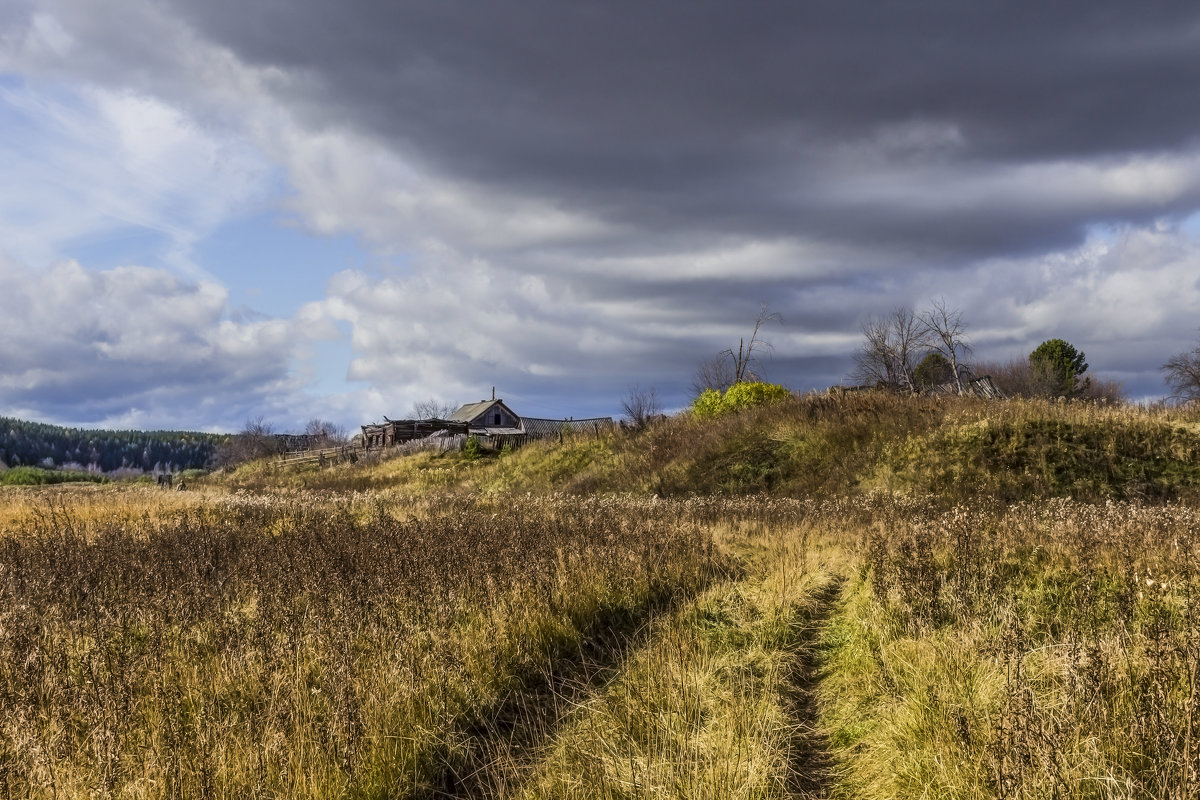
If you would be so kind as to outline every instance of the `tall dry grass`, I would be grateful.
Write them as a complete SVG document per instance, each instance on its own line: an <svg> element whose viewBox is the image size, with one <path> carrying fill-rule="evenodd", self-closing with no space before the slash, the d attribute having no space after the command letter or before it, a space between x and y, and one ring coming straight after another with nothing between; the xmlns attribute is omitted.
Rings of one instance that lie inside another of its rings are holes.
<svg viewBox="0 0 1200 800"><path fill-rule="evenodd" d="M704 529L674 507L646 502L537 498L490 501L458 497L432 500L424 513L382 503L243 496L154 518L77 518L68 505L36 510L0 544L0 797L421 796L449 780L468 755L473 728L553 664L565 661L597 632L623 629L703 586L720 567Z"/></svg>
<svg viewBox="0 0 1200 800"><path fill-rule="evenodd" d="M252 469L231 483L250 489L230 494L219 477L202 492L162 495L119 488L11 493L0 507L0 796L661 797L1197 797L1198 547L1194 492L1200 423L1194 410L863 394L802 398L705 423L674 419L637 435L582 439L474 461L432 456L284 475Z"/></svg>
<svg viewBox="0 0 1200 800"><path fill-rule="evenodd" d="M964 507L945 512L891 505L877 510L862 539L864 558L826 642L830 675L824 689L833 742L848 770L847 790L861 797L947 796L1192 798L1200 795L1200 704L1197 689L1200 678L1200 520L1192 508L1121 503L1089 504L1058 500L1035 503Z"/></svg>

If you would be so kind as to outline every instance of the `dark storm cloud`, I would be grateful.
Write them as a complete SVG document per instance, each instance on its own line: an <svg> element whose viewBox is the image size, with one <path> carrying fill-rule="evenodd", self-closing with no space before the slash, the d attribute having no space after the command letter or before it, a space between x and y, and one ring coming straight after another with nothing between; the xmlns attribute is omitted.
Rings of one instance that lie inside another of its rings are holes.
<svg viewBox="0 0 1200 800"><path fill-rule="evenodd" d="M1200 118L1194 87L1200 83L1200 13L1193 6L1091 2L1017 7L1009 3L623 3L453 2L239 3L221 1L177 4L194 25L248 62L284 68L286 89L314 121L358 126L451 174L558 200L606 218L662 227L854 238L890 246L910 244L955 258L1068 243L1086 222L1136 220L1193 207L1196 194L1030 210L1001 201L954 208L903 206L865 194L832 198L826 190L849 176L870 175L875 166L838 149L850 142L875 148L881 166L936 165L970 181L975 173L1030 162L1123 157L1164 152L1196 141Z"/></svg>
<svg viewBox="0 0 1200 800"><path fill-rule="evenodd" d="M615 412L626 384L655 385L668 404L682 404L696 364L745 337L763 301L784 315L767 375L801 389L835 384L850 368L864 318L943 297L964 313L982 361L1022 356L1044 339L1062 335L1087 352L1095 370L1121 374L1134 397L1162 391L1157 366L1194 335L1200 248L1188 217L1200 209L1200 12L1186 5L941 3L489 2L271 2L115 0L103 16L86 0L39 0L39 11L0 35L0 57L53 77L156 98L202 127L240 132L287 176L289 212L311 233L349 235L404 264L394 270L355 269L336 274L312 313L351 332L348 380L368 383L372 413L401 414L415 398L478 399L495 383L505 396L552 413ZM269 395L271 383L287 379L283 340L243 353L230 340L213 351L244 370L223 394ZM29 369L6 390L33 401L61 372ZM265 337L273 329L251 316L235 314L230 323ZM142 357L127 357L119 369L150 387ZM205 349L198 347L196 375L206 373ZM77 336L96 342L105 331L79 330ZM176 374L172 386L203 385Z"/></svg>

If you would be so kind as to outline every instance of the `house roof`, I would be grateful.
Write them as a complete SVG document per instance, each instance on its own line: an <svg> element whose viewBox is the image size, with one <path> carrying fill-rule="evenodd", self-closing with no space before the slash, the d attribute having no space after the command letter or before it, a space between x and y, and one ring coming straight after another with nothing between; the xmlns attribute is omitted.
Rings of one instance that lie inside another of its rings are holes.
<svg viewBox="0 0 1200 800"><path fill-rule="evenodd" d="M473 428L470 432L479 432L485 435L492 436L502 436L507 435L511 436L522 435L526 432L522 428L504 427L488 427L486 428Z"/></svg>
<svg viewBox="0 0 1200 800"><path fill-rule="evenodd" d="M519 420L520 416L515 413L500 399L493 399L464 405L448 416L447 420L470 423L487 413L495 406L499 405L513 417Z"/></svg>

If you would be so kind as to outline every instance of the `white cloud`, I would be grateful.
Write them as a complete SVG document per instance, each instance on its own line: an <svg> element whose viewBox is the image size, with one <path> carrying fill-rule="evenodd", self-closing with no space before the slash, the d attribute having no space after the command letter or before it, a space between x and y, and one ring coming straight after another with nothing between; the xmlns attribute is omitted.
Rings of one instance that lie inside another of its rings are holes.
<svg viewBox="0 0 1200 800"><path fill-rule="evenodd" d="M41 92L27 87L0 89L0 110L13 134L0 139L0 158L12 165L7 191L0 192L0 238L7 253L31 265L45 265L73 242L150 231L164 238L164 250L178 268L189 269L188 251L193 243L226 220L262 202L273 180L272 168L252 146L236 136L202 129L179 110L147 96L92 87Z"/></svg>
<svg viewBox="0 0 1200 800"><path fill-rule="evenodd" d="M344 128L313 131L277 119L275 127L263 130L262 146L285 166L294 192L288 204L313 230L323 234L353 233L387 249L418 246L431 247L450 242L463 252L513 250L528 247L551 247L613 236L614 227L594 217L516 193L505 193L438 174L410 155Z"/></svg>
<svg viewBox="0 0 1200 800"><path fill-rule="evenodd" d="M309 334L290 320L269 320L235 323L226 318L227 295L222 286L184 281L164 270L136 266L93 272L72 261L59 262L45 271L32 271L13 261L0 258L0 336L6 344L0 359L0 413L41 406L43 412L35 416L113 424L124 419L154 420L158 425L181 425L192 419L235 426L257 407L268 411L283 406L299 388L290 367L296 348Z"/></svg>
<svg viewBox="0 0 1200 800"><path fill-rule="evenodd" d="M882 158L845 160L823 178L821 196L835 207L889 209L898 214L930 216L992 213L1001 218L1029 214L1114 215L1118 217L1148 209L1161 208L1200 197L1200 152L1193 150L1161 155L1134 155L1122 158L985 165L947 163L937 159L913 163Z"/></svg>
<svg viewBox="0 0 1200 800"><path fill-rule="evenodd" d="M1114 242L1086 249L1079 263L1048 273L1044 296L1027 307L1024 319L1046 330L1056 327L1106 347L1117 343L1174 341L1194 333L1195 310L1200 307L1200 242L1173 229L1164 231L1152 227L1128 229ZM1162 361L1170 352L1161 354Z"/></svg>

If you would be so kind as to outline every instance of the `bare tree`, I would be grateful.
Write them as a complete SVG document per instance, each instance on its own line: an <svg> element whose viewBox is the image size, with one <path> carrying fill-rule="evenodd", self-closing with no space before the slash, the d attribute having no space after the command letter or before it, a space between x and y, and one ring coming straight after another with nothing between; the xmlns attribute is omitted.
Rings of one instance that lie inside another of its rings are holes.
<svg viewBox="0 0 1200 800"><path fill-rule="evenodd" d="M345 429L330 421L314 418L307 422L304 434L312 439L312 444L319 446L336 446L346 442L347 438Z"/></svg>
<svg viewBox="0 0 1200 800"><path fill-rule="evenodd" d="M693 396L698 396L708 389L724 392L735 382L733 368L730 360L723 355L718 354L700 364L697 368L692 384Z"/></svg>
<svg viewBox="0 0 1200 800"><path fill-rule="evenodd" d="M861 383L879 385L916 392L914 373L918 355L929 347L929 334L923 322L909 307L897 307L889 316L869 319L862 327L864 340L855 356L856 366L855 379Z"/></svg>
<svg viewBox="0 0 1200 800"><path fill-rule="evenodd" d="M961 374L966 365L960 363L960 358L970 354L973 349L965 334L966 328L960 310L948 308L944 298L932 302L930 308L919 315L919 324L924 328L921 344L939 353L949 362L958 394L964 394Z"/></svg>
<svg viewBox="0 0 1200 800"><path fill-rule="evenodd" d="M656 389L652 387L647 389L634 385L622 402L622 407L626 417L635 429L643 429L651 422L662 413L662 408L657 396Z"/></svg>
<svg viewBox="0 0 1200 800"><path fill-rule="evenodd" d="M723 392L736 383L761 379L756 367L758 362L757 353L773 351L771 343L761 337L763 327L772 322L783 322L779 313L770 311L767 304L763 303L756 318L750 339L740 338L737 348L726 348L698 365L692 384L693 395L697 396L710 389Z"/></svg>
<svg viewBox="0 0 1200 800"><path fill-rule="evenodd" d="M273 427L260 416L247 421L242 431L232 436L215 451L213 461L217 467L232 467L242 462L275 454L281 451L280 441L275 435Z"/></svg>
<svg viewBox="0 0 1200 800"><path fill-rule="evenodd" d="M431 398L413 403L411 413L412 419L445 419L459 407L455 404L442 401L432 396Z"/></svg>
<svg viewBox="0 0 1200 800"><path fill-rule="evenodd" d="M1200 401L1200 344L1189 350L1172 357L1161 367L1165 374L1165 380L1172 393L1170 397L1175 400L1185 403Z"/></svg>
<svg viewBox="0 0 1200 800"><path fill-rule="evenodd" d="M855 354L855 365L854 380L863 385L880 385L895 386L895 376L894 359L891 348L890 325L887 319L871 317L862 324L861 331L864 340Z"/></svg>
<svg viewBox="0 0 1200 800"><path fill-rule="evenodd" d="M769 311L768 303L763 302L756 318L751 338L747 341L740 337L737 351L729 347L718 355L726 357L732 364L733 372L733 384L758 378L753 370L757 360L754 354L757 351L771 351L774 347L767 341L760 338L760 333L764 325L773 322L783 323L779 313Z"/></svg>

